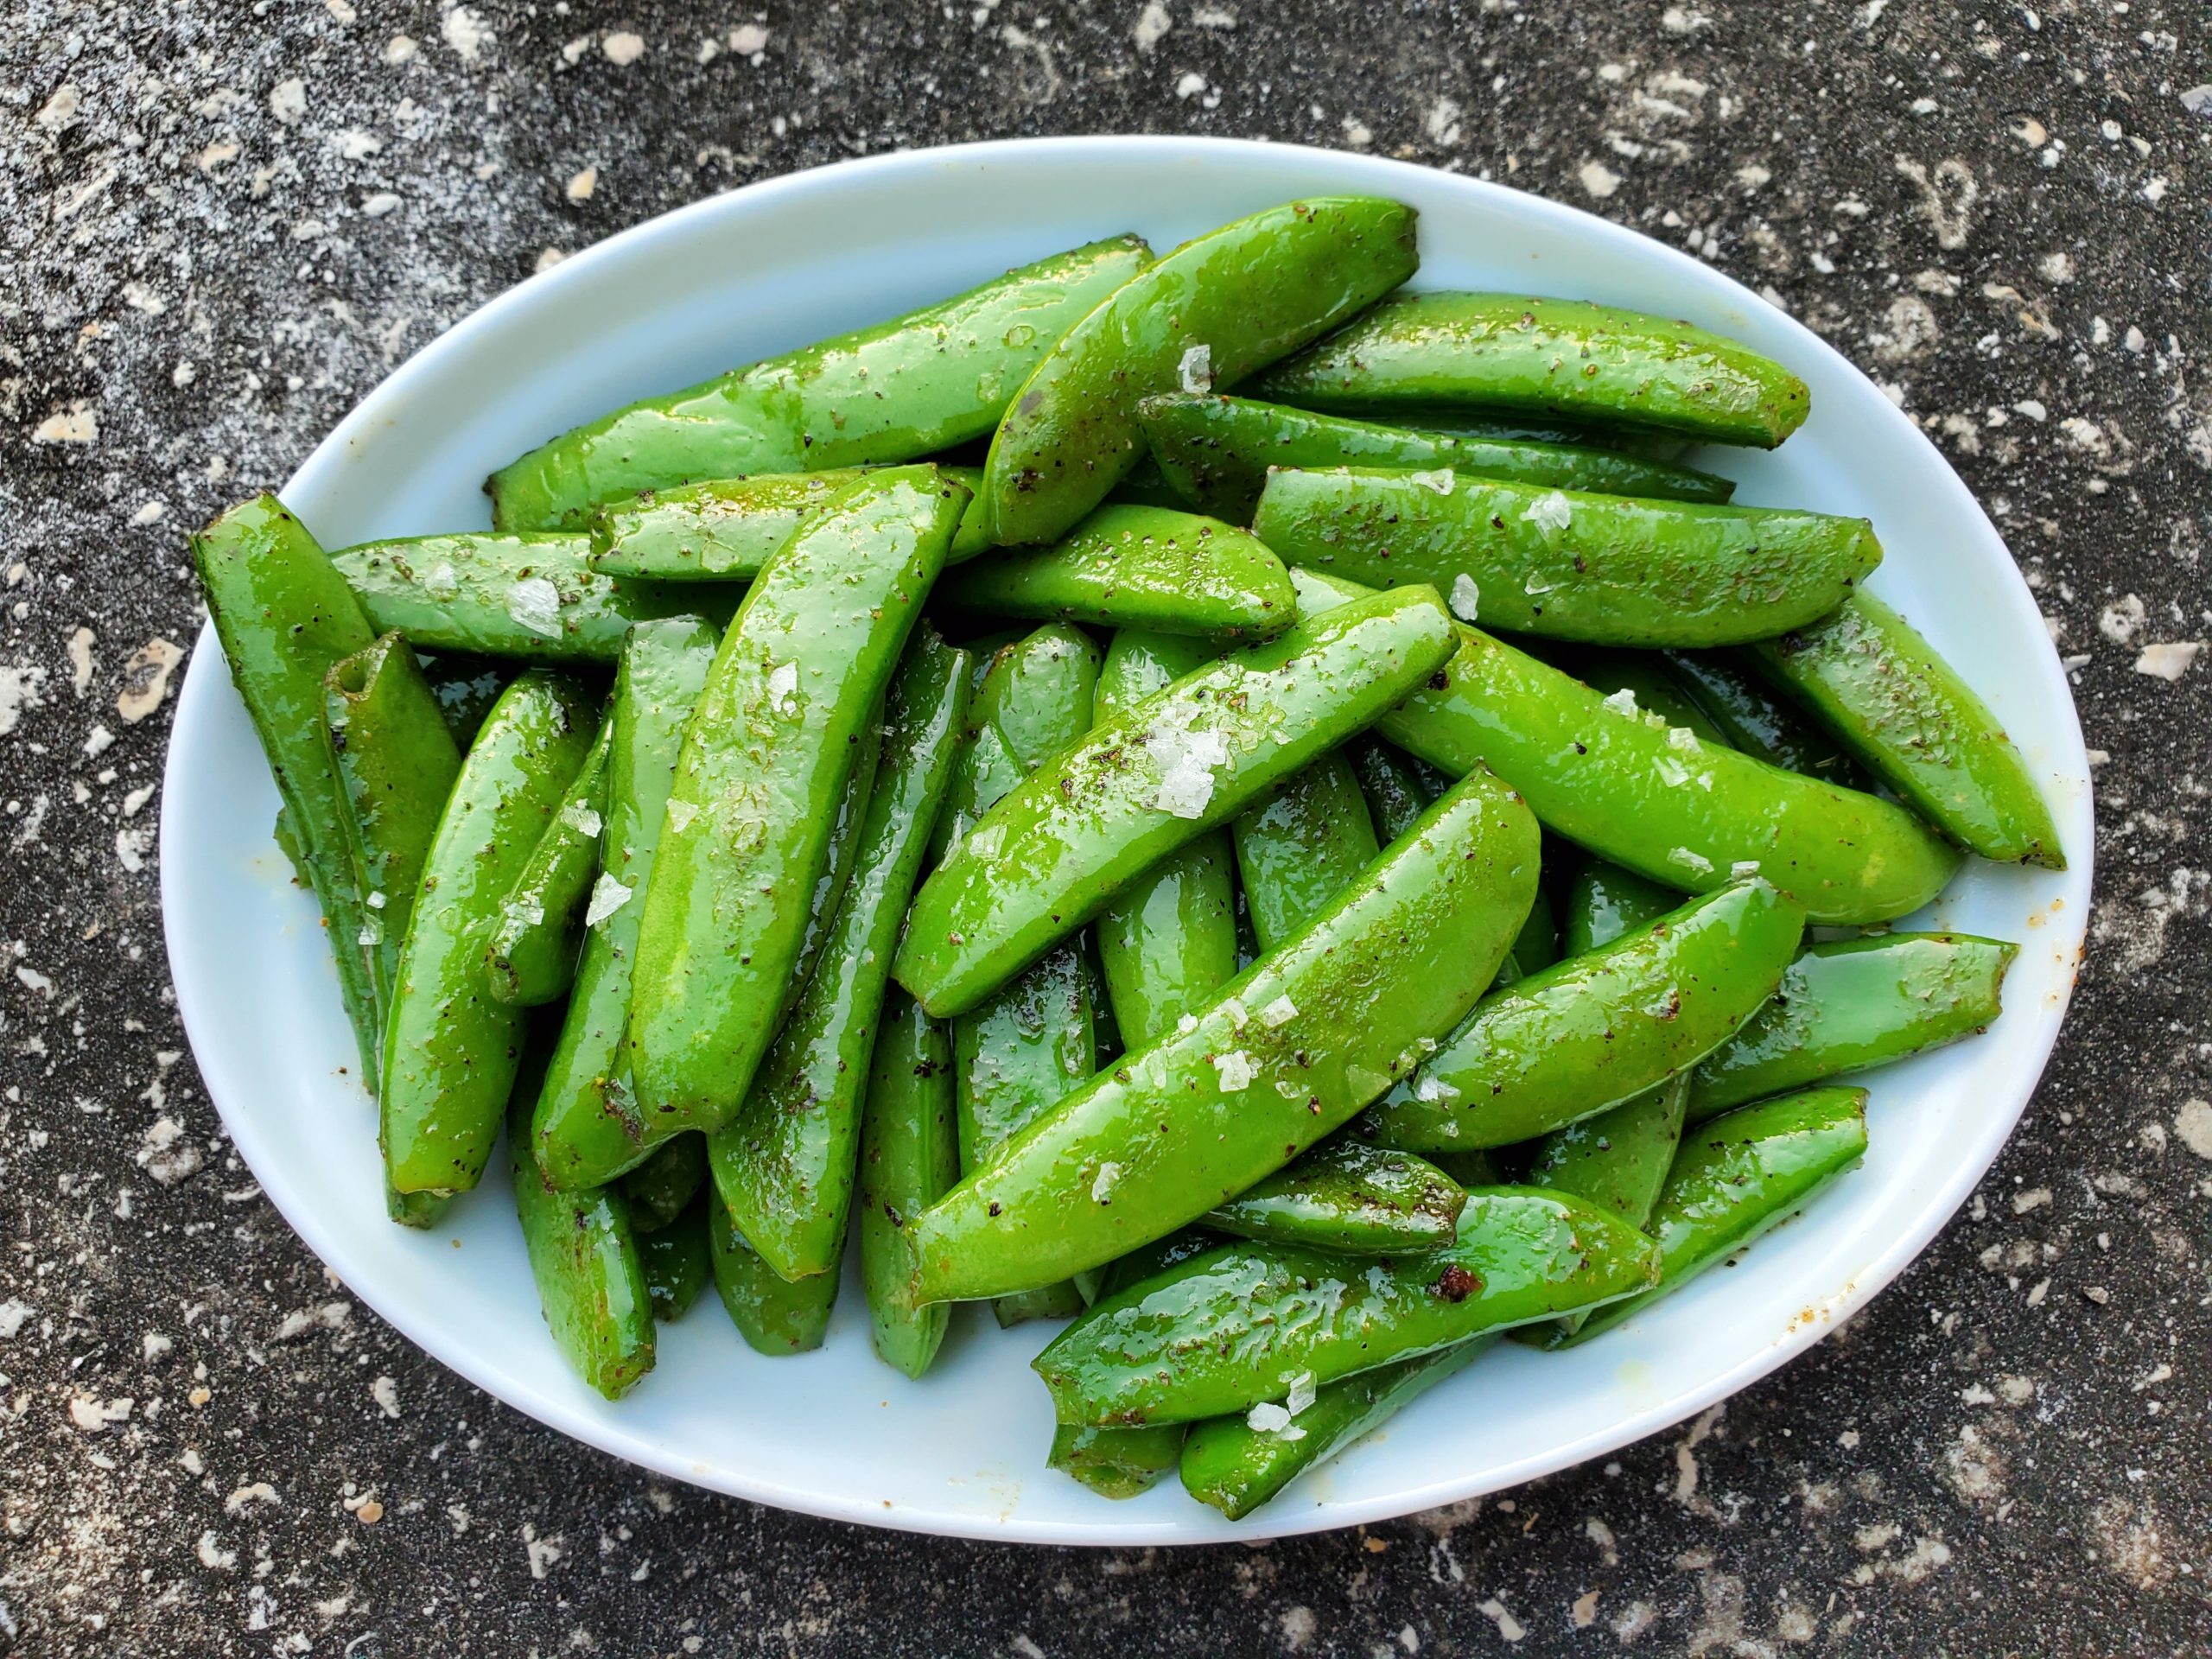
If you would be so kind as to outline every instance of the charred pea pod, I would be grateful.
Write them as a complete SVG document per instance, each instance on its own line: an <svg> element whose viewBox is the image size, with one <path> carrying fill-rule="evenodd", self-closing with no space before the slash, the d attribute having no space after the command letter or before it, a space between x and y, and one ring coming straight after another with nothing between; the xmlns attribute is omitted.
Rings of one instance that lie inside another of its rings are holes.
<svg viewBox="0 0 2212 1659"><path fill-rule="evenodd" d="M536 1006L563 995L572 981L581 940L582 915L598 866L605 795L605 760L612 734L612 721L603 721L591 751L501 906L501 917L486 951L489 986L495 999L519 1006Z"/></svg>

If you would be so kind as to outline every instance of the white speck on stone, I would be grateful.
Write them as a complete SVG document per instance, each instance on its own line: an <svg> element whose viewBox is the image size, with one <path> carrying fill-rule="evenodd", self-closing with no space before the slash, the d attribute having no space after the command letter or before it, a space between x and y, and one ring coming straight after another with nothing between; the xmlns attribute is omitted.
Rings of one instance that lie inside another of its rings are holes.
<svg viewBox="0 0 2212 1659"><path fill-rule="evenodd" d="M1140 14L1133 31L1133 41L1140 53L1149 53L1173 27L1172 16L1166 7L1154 0L1149 0Z"/></svg>
<svg viewBox="0 0 2212 1659"><path fill-rule="evenodd" d="M79 1391L72 1393L68 1404L68 1413L74 1426L81 1432L99 1433L112 1423L126 1421L130 1414L135 1402L128 1395L103 1401L95 1396Z"/></svg>
<svg viewBox="0 0 2212 1659"><path fill-rule="evenodd" d="M149 1332L143 1334L142 1340L142 1360L149 1367L156 1364L173 1351L174 1342L168 1336L159 1332Z"/></svg>
<svg viewBox="0 0 2212 1659"><path fill-rule="evenodd" d="M1585 193L1596 200L1608 199L1617 192L1622 181L1621 176L1600 160L1592 159L1582 163L1579 170L1579 178Z"/></svg>
<svg viewBox="0 0 2212 1659"><path fill-rule="evenodd" d="M51 444L92 444L98 441L99 429L96 411L86 401L77 400L66 409L50 415L32 430L34 442Z"/></svg>
<svg viewBox="0 0 2212 1659"><path fill-rule="evenodd" d="M414 60L419 54L418 45L415 39L403 34L390 37L382 54L386 65L396 67Z"/></svg>
<svg viewBox="0 0 2212 1659"><path fill-rule="evenodd" d="M646 41L635 32L624 30L609 32L601 41L601 52L607 60L618 67L629 67L643 56L646 49Z"/></svg>
<svg viewBox="0 0 2212 1659"><path fill-rule="evenodd" d="M1573 521L1573 506L1563 492L1554 490L1532 503L1522 514L1524 521L1535 525L1548 536L1568 528Z"/></svg>
<svg viewBox="0 0 2212 1659"><path fill-rule="evenodd" d="M589 165L571 176L564 186L564 194L567 200L573 203L580 203L588 200L594 193L598 179L598 170L595 165Z"/></svg>
<svg viewBox="0 0 2212 1659"><path fill-rule="evenodd" d="M1208 84L1205 76L1195 72L1185 72L1179 79L1174 90L1175 95L1179 99L1186 99L1206 92Z"/></svg>
<svg viewBox="0 0 2212 1659"><path fill-rule="evenodd" d="M1463 571L1455 575L1449 599L1449 607L1453 614L1466 624L1473 625L1479 621L1479 588L1469 575Z"/></svg>
<svg viewBox="0 0 2212 1659"><path fill-rule="evenodd" d="M1503 1640L1510 1643L1522 1641L1527 1633L1525 1629L1496 1597L1491 1597L1478 1604L1478 1610L1495 1624Z"/></svg>
<svg viewBox="0 0 2212 1659"><path fill-rule="evenodd" d="M1603 707L1623 718L1635 719L1640 710L1632 688L1623 687L1603 698Z"/></svg>
<svg viewBox="0 0 2212 1659"><path fill-rule="evenodd" d="M474 7L462 5L454 7L444 16L441 32L448 45L466 61L476 61L494 38L493 30Z"/></svg>
<svg viewBox="0 0 2212 1659"><path fill-rule="evenodd" d="M392 192L377 192L365 198L362 204L362 212L365 217L380 218L394 212L403 205L403 199Z"/></svg>
<svg viewBox="0 0 2212 1659"><path fill-rule="evenodd" d="M520 626L543 637L558 638L563 631L560 618L561 595L551 580L538 575L518 580L509 586L505 607L508 615Z"/></svg>
<svg viewBox="0 0 2212 1659"><path fill-rule="evenodd" d="M1232 1050L1212 1057L1211 1063L1217 1071L1219 1091L1225 1094L1242 1092L1248 1089L1256 1076L1256 1070L1249 1056L1242 1050Z"/></svg>
<svg viewBox="0 0 2212 1659"><path fill-rule="evenodd" d="M543 1580L550 1567L563 1558L565 1553L561 1538L542 1539L537 1536L534 1527L525 1522L523 1531L531 1576L534 1580Z"/></svg>
<svg viewBox="0 0 2212 1659"><path fill-rule="evenodd" d="M95 723L90 731L83 746L83 752L87 758L96 758L111 746L114 741L114 735L105 725Z"/></svg>
<svg viewBox="0 0 2212 1659"><path fill-rule="evenodd" d="M2205 647L2205 642L2193 640L2156 643L2145 647L2133 664L2135 672L2169 682L2177 681L2190 671Z"/></svg>
<svg viewBox="0 0 2212 1659"><path fill-rule="evenodd" d="M1676 847L1668 853L1668 861L1698 875L1710 874L1714 868L1710 860L1688 848Z"/></svg>
<svg viewBox="0 0 2212 1659"><path fill-rule="evenodd" d="M296 124L304 117L306 104L305 87L302 80L296 76L280 80L270 92L268 100L269 109L276 120L286 125Z"/></svg>
<svg viewBox="0 0 2212 1659"><path fill-rule="evenodd" d="M11 1340L19 1333L35 1310L30 1306L21 1301L12 1300L0 1304L0 1340Z"/></svg>
<svg viewBox="0 0 2212 1659"><path fill-rule="evenodd" d="M225 1512L234 1516L257 1503L279 1505L281 1501L275 1489L266 1481L250 1483L234 1490L225 1500Z"/></svg>
<svg viewBox="0 0 2212 1659"><path fill-rule="evenodd" d="M1109 1160L1102 1163L1090 1189L1090 1194L1094 1201L1103 1205L1108 1202L1123 1171L1123 1167L1120 1163Z"/></svg>
<svg viewBox="0 0 2212 1659"><path fill-rule="evenodd" d="M1261 1009L1258 1017L1262 1025L1270 1029L1279 1028L1297 1016L1298 1010L1287 994L1279 996Z"/></svg>
<svg viewBox="0 0 2212 1659"><path fill-rule="evenodd" d="M618 880L610 873L601 872L592 891L586 912L586 926L595 927L623 907L632 896L632 889Z"/></svg>
<svg viewBox="0 0 2212 1659"><path fill-rule="evenodd" d="M1287 1441L1294 1441L1304 1438L1306 1432L1292 1422L1292 1414L1283 1405L1263 1402L1252 1406L1247 1415L1247 1426L1256 1433L1269 1433Z"/></svg>
<svg viewBox="0 0 2212 1659"><path fill-rule="evenodd" d="M235 1567L237 1557L235 1552L220 1548L216 1533L211 1529L203 1531L196 1543L196 1555L201 1565L210 1570L225 1571Z"/></svg>
<svg viewBox="0 0 2212 1659"><path fill-rule="evenodd" d="M746 23L731 30L729 41L731 49L740 54L748 56L765 51L769 41L769 30L757 23Z"/></svg>
<svg viewBox="0 0 2212 1659"><path fill-rule="evenodd" d="M2192 1097L2183 1103L2177 1112L2175 1122L2176 1131L2183 1145L2196 1157L2212 1161L2212 1103L2200 1098ZM0 1334L10 1334L3 1326L0 1326ZM4 1314L5 1309L0 1309L0 1316Z"/></svg>
<svg viewBox="0 0 2212 1659"><path fill-rule="evenodd" d="M1178 366L1179 379L1183 392L1193 394L1209 392L1212 387L1212 367L1210 345L1200 343L1187 347L1181 355Z"/></svg>
<svg viewBox="0 0 2212 1659"><path fill-rule="evenodd" d="M1734 861L1731 866L1731 878L1737 880L1745 880L1758 877L1761 873L1761 863L1756 860Z"/></svg>
<svg viewBox="0 0 2212 1659"><path fill-rule="evenodd" d="M0 667L0 737L15 731L24 712L42 706L48 674L45 669L28 666Z"/></svg>
<svg viewBox="0 0 2212 1659"><path fill-rule="evenodd" d="M1177 732L1155 729L1148 750L1161 764L1161 775L1155 802L1156 809L1179 817L1194 820L1202 817L1215 790L1214 768L1229 761L1230 751L1226 734L1212 729Z"/></svg>
<svg viewBox="0 0 2212 1659"><path fill-rule="evenodd" d="M1429 490L1441 497L1450 497L1457 482L1452 469L1446 467L1407 473L1405 480L1408 483Z"/></svg>
<svg viewBox="0 0 2212 1659"><path fill-rule="evenodd" d="M372 1381L370 1391L373 1402L387 1418L397 1419L401 1415L396 1380L389 1375L380 1375Z"/></svg>
<svg viewBox="0 0 2212 1659"><path fill-rule="evenodd" d="M184 654L181 647L165 638L156 637L136 651L124 664L122 687L116 702L117 711L125 724L135 724L150 716L165 699L175 669L182 662Z"/></svg>
<svg viewBox="0 0 2212 1659"><path fill-rule="evenodd" d="M597 839L604 827L601 814L583 802L576 801L567 804L561 814L562 820L578 834L587 838Z"/></svg>
<svg viewBox="0 0 2212 1659"><path fill-rule="evenodd" d="M55 134L66 130L78 119L81 105L81 93L75 83L65 82L48 99L34 118L35 124L47 133Z"/></svg>

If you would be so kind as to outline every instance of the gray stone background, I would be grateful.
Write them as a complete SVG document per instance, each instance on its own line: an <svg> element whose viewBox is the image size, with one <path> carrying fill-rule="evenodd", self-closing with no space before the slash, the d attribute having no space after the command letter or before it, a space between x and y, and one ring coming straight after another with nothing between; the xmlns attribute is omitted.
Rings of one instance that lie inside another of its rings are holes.
<svg viewBox="0 0 2212 1659"><path fill-rule="evenodd" d="M2212 1638L2206 1217L2212 1176L2208 747L2212 394L2206 392L2212 45L2200 0L1607 4L1032 3L397 5L360 0L135 5L17 0L0 42L0 1650L42 1655L1441 1653L2203 1654ZM1111 130L1255 135L1414 157L1573 201L1688 250L1763 289L1867 367L1936 437L2007 534L2071 668L2099 773L2100 910L2070 1027L2023 1127L1967 1208L1910 1273L1811 1356L1676 1432L1509 1496L1363 1530L1258 1547L1110 1554L978 1547L844 1529L667 1485L542 1430L428 1361L346 1296L258 1194L197 1081L166 983L152 842L175 654L199 626L183 535L238 495L280 483L321 433L408 353L547 260L699 195L857 154L980 137Z"/></svg>

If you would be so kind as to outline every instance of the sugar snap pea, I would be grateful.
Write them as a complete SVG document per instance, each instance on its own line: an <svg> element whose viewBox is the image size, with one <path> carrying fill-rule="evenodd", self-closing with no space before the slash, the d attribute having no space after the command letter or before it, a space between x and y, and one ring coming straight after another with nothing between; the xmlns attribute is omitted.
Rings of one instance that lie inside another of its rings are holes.
<svg viewBox="0 0 2212 1659"><path fill-rule="evenodd" d="M491 997L483 963L504 900L589 751L596 733L596 698L575 681L537 669L518 677L503 694L463 762L429 849L397 968L397 993L385 1022L380 1122L386 1173L397 1192L463 1191L475 1186L490 1156L517 1076L525 1013Z"/></svg>
<svg viewBox="0 0 2212 1659"><path fill-rule="evenodd" d="M1517 982L1485 999L1407 1081L1396 1084L1371 1114L1375 1140L1407 1150L1510 1145L1575 1122L1646 1090L1693 1065L1722 1044L1773 992L1796 950L1803 927L1803 910L1767 882L1754 880L1694 899L1646 927Z"/></svg>
<svg viewBox="0 0 2212 1659"><path fill-rule="evenodd" d="M638 1234L638 1249L654 1318L662 1324L683 1318L713 1277L707 1200L691 1202L664 1226Z"/></svg>
<svg viewBox="0 0 2212 1659"><path fill-rule="evenodd" d="M1084 922L1157 860L1228 818L1266 789L1357 732L1440 666L1452 646L1447 618L1427 589L1404 589L1333 611L1267 644L1228 656L1114 716L1030 775L963 838L918 893L893 975L939 1015L961 1013Z"/></svg>
<svg viewBox="0 0 2212 1659"><path fill-rule="evenodd" d="M704 1138L695 1134L677 1136L662 1143L648 1159L620 1178L620 1185L632 1207L633 1225L640 1234L649 1234L671 1224L690 1205L708 1179L707 1153Z"/></svg>
<svg viewBox="0 0 2212 1659"><path fill-rule="evenodd" d="M1796 1211L1864 1155L1867 1142L1864 1089L1823 1088L1759 1103L1720 1116L1686 1133L1653 1211L1648 1229L1657 1241L1662 1268L1654 1287L1597 1311L1564 1343L1580 1343L1628 1321L1656 1300L1678 1289L1704 1269L1743 1249Z"/></svg>
<svg viewBox="0 0 2212 1659"><path fill-rule="evenodd" d="M1495 1337L1479 1336L1423 1356L1362 1371L1317 1388L1313 1398L1284 1429L1254 1428L1244 1414L1232 1414L1192 1424L1183 1444L1179 1471L1186 1492L1233 1520L1242 1519L1276 1496L1298 1475L1318 1465L1378 1427L1420 1395L1465 1368L1495 1344Z"/></svg>
<svg viewBox="0 0 2212 1659"><path fill-rule="evenodd" d="M1682 321L1588 302L1497 293L1429 292L1395 297L1245 385L1249 396L1323 410L1444 405L1656 428L1708 442L1774 448L1802 423L1810 408L1808 386L1782 365L1732 340Z"/></svg>
<svg viewBox="0 0 2212 1659"><path fill-rule="evenodd" d="M1005 796L1043 759L1076 740L1088 728L1099 664L1098 649L1079 628L1055 624L976 651L974 688L957 766L931 838L930 861L938 864L988 809Z"/></svg>
<svg viewBox="0 0 2212 1659"><path fill-rule="evenodd" d="M1408 756L1370 733L1355 740L1344 751L1366 799L1372 825L1383 845L1398 838L1426 810L1432 799L1419 773Z"/></svg>
<svg viewBox="0 0 2212 1659"><path fill-rule="evenodd" d="M944 601L981 616L1052 620L1193 635L1224 641L1271 638L1290 627L1296 619L1295 595L1281 562L1253 535L1214 519L1179 510L1110 502L1094 510L1058 540L1040 548L1011 550L974 563L944 580L938 591Z"/></svg>
<svg viewBox="0 0 2212 1659"><path fill-rule="evenodd" d="M626 633L635 622L692 612L723 620L736 603L737 588L620 582L592 569L586 561L589 540L580 534L467 532L367 543L341 550L331 556L378 628L400 630L420 648L555 664L611 664L619 657Z"/></svg>
<svg viewBox="0 0 2212 1659"><path fill-rule="evenodd" d="M1357 779L1342 753L1332 753L1318 760L1238 815L1230 826L1241 884L1249 905L1252 925L1261 950L1272 950L1300 931L1371 863L1381 849Z"/></svg>
<svg viewBox="0 0 2212 1659"><path fill-rule="evenodd" d="M1771 1000L1691 1074L1688 1111L1693 1122L1730 1107L1878 1065L1972 1035L2000 1013L2002 982L2018 947L2008 943L1963 934L1888 934L1811 944L1793 962Z"/></svg>
<svg viewBox="0 0 2212 1659"><path fill-rule="evenodd" d="M273 495L264 494L228 511L191 539L193 556L219 642L276 784L294 859L313 887L334 944L341 996L356 1038L364 1077L373 1090L378 1083L381 1022L369 955L359 942L371 925L350 850L346 817L352 809L325 724L325 676L334 664L371 645L376 634L353 594L313 536Z"/></svg>
<svg viewBox="0 0 2212 1659"><path fill-rule="evenodd" d="M1023 1289L1100 1265L1181 1226L1280 1167L1414 1069L1422 1043L1443 1033L1476 1001L1526 910L1536 876L1537 833L1520 801L1486 773L1477 771L1445 798L1304 931L1257 962L1171 1033L1071 1093L910 1224L918 1301L973 1298Z"/></svg>
<svg viewBox="0 0 2212 1659"><path fill-rule="evenodd" d="M432 692L403 635L390 633L329 667L324 681L324 719L348 809L338 821L353 863L353 887L361 897L363 924L359 947L365 952L378 1027L394 999L400 949L408 930L423 865L461 760Z"/></svg>
<svg viewBox="0 0 2212 1659"><path fill-rule="evenodd" d="M1576 653L1568 665L1582 683L1617 701L1627 695L1621 706L1661 717L1671 728L1684 728L1707 745L1719 747L1739 747L1706 713L1702 705L1672 676L1664 659L1649 652L1595 648Z"/></svg>
<svg viewBox="0 0 2212 1659"><path fill-rule="evenodd" d="M2065 858L2050 810L2024 759L1985 703L1900 614L1872 594L1859 593L1822 620L1748 648L1757 667L1796 697L1866 766L1957 843L1988 859L2064 868Z"/></svg>
<svg viewBox="0 0 2212 1659"><path fill-rule="evenodd" d="M966 717L969 657L925 630L909 645L891 689L880 767L854 844L852 878L835 912L817 966L766 1054L741 1105L709 1142L715 1187L739 1232L773 1271L789 1279L835 1270L842 1254L853 1191L861 1105L897 934L953 764L955 733Z"/></svg>
<svg viewBox="0 0 2212 1659"><path fill-rule="evenodd" d="M841 1276L831 1271L794 1281L785 1280L773 1271L733 1227L725 1205L709 1203L710 1260L718 1295L732 1321L748 1346L765 1355L781 1356L818 1349L824 1340Z"/></svg>
<svg viewBox="0 0 2212 1659"><path fill-rule="evenodd" d="M1863 791L1872 786L1857 764L1759 675L1739 664L1733 652L1667 652L1660 654L1676 685L1691 697L1730 746L1777 766Z"/></svg>
<svg viewBox="0 0 2212 1659"><path fill-rule="evenodd" d="M1552 965L1560 957L1559 936L1554 907L1541 879L1528 914L1501 964L1495 984L1501 988Z"/></svg>
<svg viewBox="0 0 2212 1659"><path fill-rule="evenodd" d="M873 717L968 497L929 467L872 473L797 535L760 575L728 631L686 732L643 903L626 1047L648 1146L686 1128L718 1128L742 1100L773 1032L805 927L808 903L828 856L831 808L845 789L862 725Z"/></svg>
<svg viewBox="0 0 2212 1659"><path fill-rule="evenodd" d="M885 707L880 700L856 730L842 791L832 817L825 859L812 889L796 957L784 988L784 1001L776 1022L779 1027L789 1018L810 983L841 909L842 898L855 873L859 839L874 794L879 769Z"/></svg>
<svg viewBox="0 0 2212 1659"><path fill-rule="evenodd" d="M1236 1236L1300 1243L1349 1254L1400 1255L1440 1248L1451 1241L1466 1193L1443 1172L1417 1157L1338 1138L1320 1145L1206 1213L1202 1225Z"/></svg>
<svg viewBox="0 0 2212 1659"><path fill-rule="evenodd" d="M1541 1191L1492 1188L1470 1193L1450 1247L1419 1255L1374 1262L1282 1243L1233 1243L1100 1303L1062 1333L1033 1363L1047 1385L1059 1421L1111 1425L1200 1420L1304 1396L1336 1380L1463 1342L1472 1337L1630 1295L1654 1282L1658 1252L1642 1233L1575 1199Z"/></svg>
<svg viewBox="0 0 2212 1659"><path fill-rule="evenodd" d="M581 919L598 865L605 793L605 758L612 737L612 722L603 721L590 751L501 906L501 913L486 952L489 987L496 1000L525 1007L546 1003L565 994L572 980L581 938Z"/></svg>
<svg viewBox="0 0 2212 1659"><path fill-rule="evenodd" d="M422 661L423 672L434 694L455 744L464 751L473 741L486 715L512 675L515 665L495 659L456 652L442 652Z"/></svg>
<svg viewBox="0 0 2212 1659"><path fill-rule="evenodd" d="M1735 489L1732 480L1590 445L1426 432L1238 397L1170 393L1143 399L1139 405L1140 423L1167 480L1199 510L1236 523L1249 523L1270 468L1352 467L1420 469L1440 467L1541 486L1648 498L1725 503Z"/></svg>
<svg viewBox="0 0 2212 1659"><path fill-rule="evenodd" d="M1897 805L1701 743L1688 730L1611 707L1591 688L1476 629L1459 629L1459 651L1435 683L1416 691L1376 723L1380 734L1420 758L1450 771L1484 761L1522 794L1546 828L1646 877L1686 891L1709 891L1757 873L1794 893L1816 924L1866 924L1901 916L1931 899L1957 868L1959 855ZM1310 616L1364 589L1319 573L1294 571L1303 612Z"/></svg>
<svg viewBox="0 0 2212 1659"><path fill-rule="evenodd" d="M1460 620L1514 632L1628 646L1714 646L1768 638L1826 616L1880 560L1880 549L1866 521L1800 511L1589 494L1469 474L1449 467L1418 472L1277 469L1269 474L1253 519L1254 533L1283 558L1370 585L1427 581L1448 598Z"/></svg>
<svg viewBox="0 0 2212 1659"><path fill-rule="evenodd" d="M1681 894L1601 859L1586 860L1571 881L1567 897L1561 937L1562 955L1577 957L1647 925L1681 905Z"/></svg>
<svg viewBox="0 0 2212 1659"><path fill-rule="evenodd" d="M861 1271L870 1316L872 1344L879 1357L911 1377L920 1377L932 1363L948 1328L950 1308L943 1304L916 1307L910 1295L911 1262L899 1233L906 1220L935 1201L959 1179L959 1161L950 1051L946 1032L895 985L887 990L867 1084L858 1162L856 1205Z"/></svg>
<svg viewBox="0 0 2212 1659"><path fill-rule="evenodd" d="M645 1132L622 1051L642 908L636 901L649 877L684 727L704 685L715 652L715 632L698 617L642 623L631 634L617 671L601 838L601 867L563 1025L540 1093L532 1129L538 1160L548 1179L566 1188L596 1185L645 1160Z"/></svg>
<svg viewBox="0 0 2212 1659"><path fill-rule="evenodd" d="M1021 386L993 438L982 491L996 541L1004 543L1045 542L1061 536L1100 503L1142 453L1135 404L1149 393L1235 382L1323 334L1404 281L1417 266L1412 210L1394 202L1361 197L1325 197L1285 204L1234 222L1178 248L1131 279L1065 334Z"/></svg>
<svg viewBox="0 0 2212 1659"><path fill-rule="evenodd" d="M564 434L501 469L488 481L497 524L509 531L580 525L594 504L651 489L741 474L915 460L990 433L1023 380L1067 329L1146 266L1149 253L1140 238L1123 236L1088 245L1013 270L958 296L885 322L759 362L667 397L645 400Z"/></svg>

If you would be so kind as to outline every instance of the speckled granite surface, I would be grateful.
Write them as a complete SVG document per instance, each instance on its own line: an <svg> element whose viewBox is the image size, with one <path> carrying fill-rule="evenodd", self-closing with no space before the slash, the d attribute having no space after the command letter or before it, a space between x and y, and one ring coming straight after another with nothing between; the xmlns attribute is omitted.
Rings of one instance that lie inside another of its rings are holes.
<svg viewBox="0 0 2212 1659"><path fill-rule="evenodd" d="M48 1655L1443 1653L2202 1654L2212 1642L2207 1212L2212 1210L2212 874L2207 541L2211 536L2212 35L2189 0L1686 5L1064 3L404 6L356 0L139 7L28 0L0 37L0 1652ZM2100 775L2101 908L2069 1032L2019 1134L1967 1211L1899 1284L1806 1360L1663 1438L1510 1496L1379 1528L1257 1548L1119 1555L980 1548L846 1529L667 1486L542 1431L423 1358L339 1291L255 1189L194 1077L165 982L152 839L175 653L198 626L182 534L240 493L281 481L322 431L408 352L540 263L702 194L858 153L994 134L1185 130L1369 148L1510 180L1681 245L1770 293L1891 385L1990 505L2068 653Z"/></svg>

